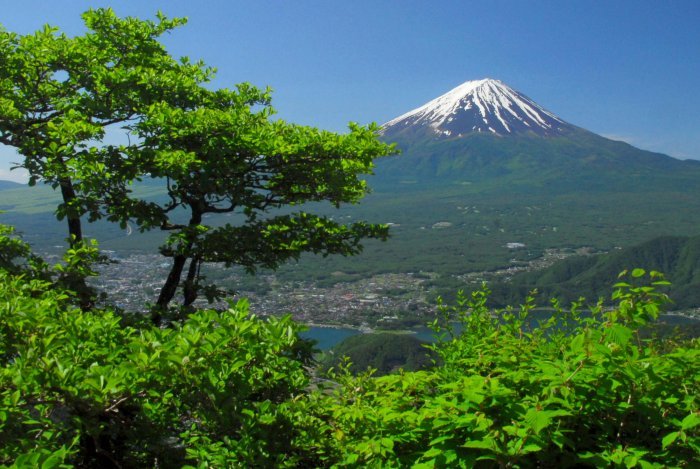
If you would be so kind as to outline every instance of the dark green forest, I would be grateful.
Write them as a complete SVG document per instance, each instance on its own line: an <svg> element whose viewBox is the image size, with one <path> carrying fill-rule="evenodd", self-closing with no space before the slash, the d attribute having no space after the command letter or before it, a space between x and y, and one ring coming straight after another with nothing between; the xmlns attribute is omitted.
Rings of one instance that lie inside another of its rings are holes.
<svg viewBox="0 0 700 469"><path fill-rule="evenodd" d="M361 334L349 337L324 353L319 359L321 370L327 370L341 366L346 365L345 360L349 360L345 369L356 375L369 369L374 370L374 376L380 376L401 370L412 372L431 367L438 357L428 349L428 343L408 334L380 332L369 334Z"/></svg>

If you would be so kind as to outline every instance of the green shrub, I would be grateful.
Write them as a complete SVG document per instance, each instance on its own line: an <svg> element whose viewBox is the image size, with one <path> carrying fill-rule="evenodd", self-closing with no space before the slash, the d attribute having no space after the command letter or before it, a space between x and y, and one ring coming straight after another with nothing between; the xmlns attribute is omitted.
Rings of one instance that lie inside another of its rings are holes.
<svg viewBox="0 0 700 469"><path fill-rule="evenodd" d="M249 315L247 304L241 301L226 311L198 311L182 324L166 329L144 326L141 330L120 325L120 318L108 311L84 312L69 305L69 297L46 282L11 276L0 271L0 455L0 464L55 467L63 463L97 467L180 466L188 461L200 465L263 465L296 462L294 441L295 413L287 408L303 391L309 382L303 366L307 355L297 336L299 327L288 318L261 320Z"/></svg>
<svg viewBox="0 0 700 469"><path fill-rule="evenodd" d="M666 284L655 271L650 274L651 285L616 284L616 307L608 312L593 306L591 314L582 314L580 303L565 311L558 304L551 319L530 330L527 319L533 305L532 297L518 310L506 310L497 318L485 306L487 291L476 291L469 299L461 296L456 307L440 306L442 318L433 325L444 338L433 347L445 363L434 370L372 378L369 373L355 378L348 371L335 377L341 385L330 395L321 396L317 416L328 424L327 438L335 442L333 457L343 465L378 465L426 467L564 467L577 465L635 467L690 467L700 454L700 351L697 340L664 344L640 338L638 329L656 318L667 297L654 289ZM461 334L437 326L457 320L462 324ZM646 275L642 269L635 269L630 277L636 282Z"/></svg>
<svg viewBox="0 0 700 469"><path fill-rule="evenodd" d="M581 301L565 309L555 302L552 317L534 326L529 317L535 303L531 297L518 309L506 309L496 316L486 306L488 290L477 291L468 298L460 295L455 307L441 305L433 326L440 339L431 348L436 357L433 369L372 377L372 370L354 377L347 362L332 376L329 387L309 379L310 346L298 338L299 327L289 317L260 319L249 314L247 302L238 302L225 311L201 310L165 329L99 309L84 312L75 305L75 296L63 289L59 272L33 261L21 242L5 242L11 232L0 232L0 246L9 246L0 266L0 465L23 467L322 467L326 466L397 467L569 467L574 466L691 467L700 454L700 350L698 339L651 339L639 333L656 319L668 297L655 289L666 285L659 273L633 269L629 281L616 284L614 309L604 310L600 304L586 309ZM74 255L91 254L87 246Z"/></svg>

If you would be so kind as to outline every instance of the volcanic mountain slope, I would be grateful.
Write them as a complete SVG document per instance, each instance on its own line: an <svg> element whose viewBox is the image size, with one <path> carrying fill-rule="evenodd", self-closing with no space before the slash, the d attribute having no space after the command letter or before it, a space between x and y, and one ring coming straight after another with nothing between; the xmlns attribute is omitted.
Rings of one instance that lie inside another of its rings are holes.
<svg viewBox="0 0 700 469"><path fill-rule="evenodd" d="M433 182L457 181L473 183L489 181L497 183L500 191L505 185L517 190L533 188L561 192L575 187L596 190L640 191L654 185L676 189L700 188L700 163L696 161L681 161L662 154L641 150L623 142L611 140L566 122L519 92L496 80L484 79L467 82L417 108L384 124L381 133L383 140L397 143L402 155L381 160L378 165L376 183L407 181L428 183Z"/></svg>
<svg viewBox="0 0 700 469"><path fill-rule="evenodd" d="M483 79L464 83L445 94L416 109L387 122L383 127L383 135L390 140L394 137L409 133L419 133L423 130L445 137L455 136L460 137L472 133L488 133L500 135L530 133L542 136L559 135L574 127L540 106L527 97L497 80Z"/></svg>

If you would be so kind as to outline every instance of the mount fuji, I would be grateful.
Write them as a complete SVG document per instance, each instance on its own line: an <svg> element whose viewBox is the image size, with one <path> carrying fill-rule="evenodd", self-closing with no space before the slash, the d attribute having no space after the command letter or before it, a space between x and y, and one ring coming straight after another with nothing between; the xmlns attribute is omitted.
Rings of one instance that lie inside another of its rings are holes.
<svg viewBox="0 0 700 469"><path fill-rule="evenodd" d="M540 106L526 96L512 89L499 80L487 79L468 81L439 97L386 123L383 127L383 133L387 138L406 131L424 129L442 136L461 136L471 133L491 133L497 135L532 133L542 136L558 135L574 127Z"/></svg>
<svg viewBox="0 0 700 469"><path fill-rule="evenodd" d="M691 186L696 189L700 184L700 162L693 160L682 161L663 154L641 150L623 142L608 139L567 122L523 94L500 81L488 78L466 82L415 109L390 120L381 127L380 134L383 141L395 143L403 154L381 160L377 164L375 183L405 181L429 183L434 182L458 181L471 184L485 182L499 190L529 190L567 192L574 189L601 191L621 190L635 192L647 190L652 185L660 189L667 187L676 190Z"/></svg>

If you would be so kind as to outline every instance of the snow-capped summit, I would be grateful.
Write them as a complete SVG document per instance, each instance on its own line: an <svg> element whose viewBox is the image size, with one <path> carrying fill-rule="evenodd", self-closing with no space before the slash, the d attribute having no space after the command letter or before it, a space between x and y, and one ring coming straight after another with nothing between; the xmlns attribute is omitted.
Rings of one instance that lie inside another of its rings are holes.
<svg viewBox="0 0 700 469"><path fill-rule="evenodd" d="M468 81L439 97L434 99L418 108L391 120L382 126L382 134L388 137L393 134L419 130L423 128L446 137L456 137L472 133L488 133L502 135L531 132L541 135L555 135L572 126L526 97L498 80L488 79Z"/></svg>

